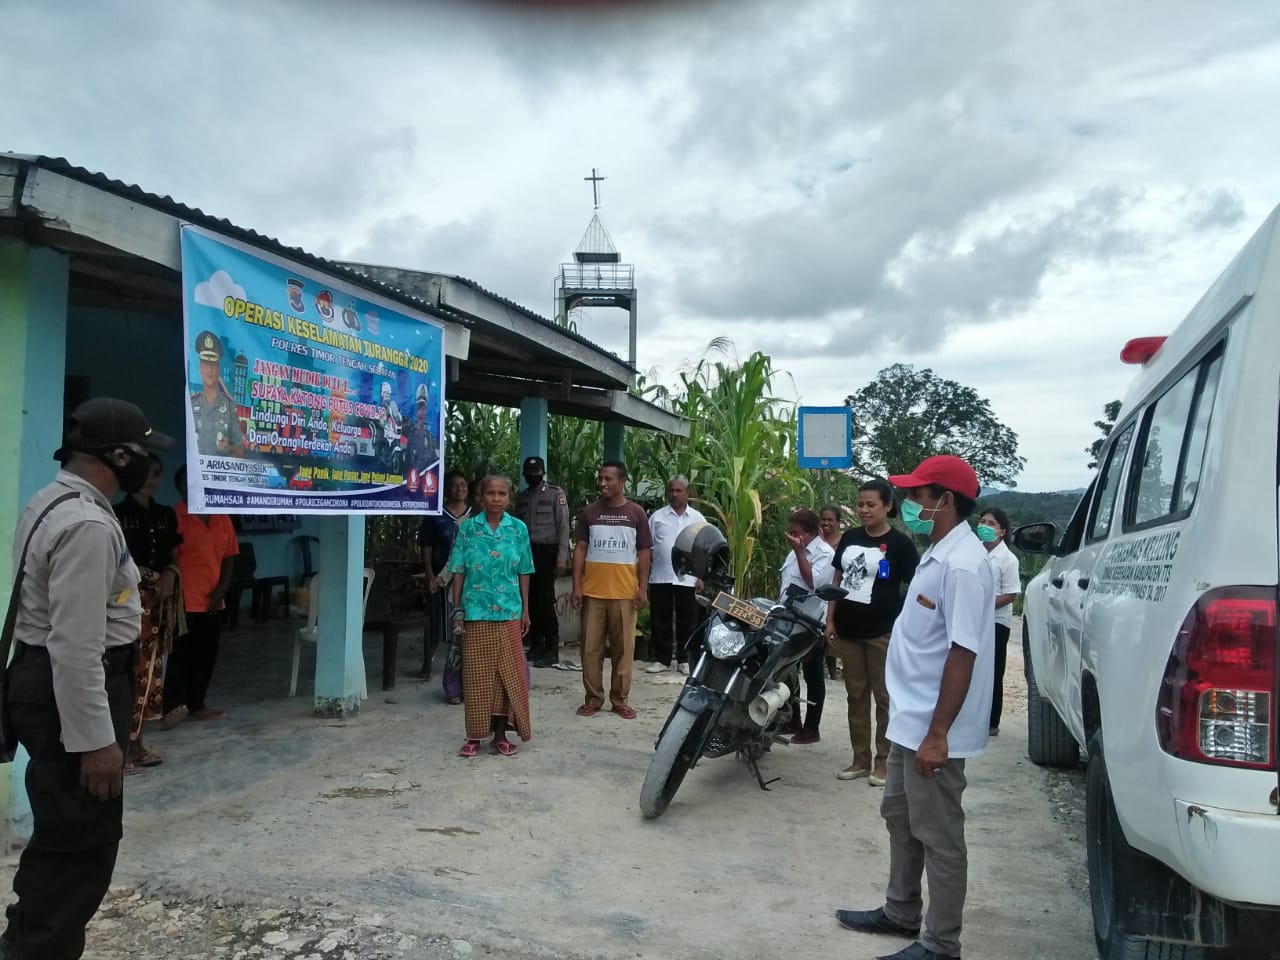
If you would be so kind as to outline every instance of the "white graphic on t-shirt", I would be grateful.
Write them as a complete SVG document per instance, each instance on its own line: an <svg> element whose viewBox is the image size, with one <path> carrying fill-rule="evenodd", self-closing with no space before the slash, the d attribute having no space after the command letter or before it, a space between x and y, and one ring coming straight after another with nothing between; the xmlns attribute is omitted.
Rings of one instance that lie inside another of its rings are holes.
<svg viewBox="0 0 1280 960"><path fill-rule="evenodd" d="M878 548L854 545L845 548L842 557L842 576L841 585L848 593L845 599L852 602L867 604L871 602L873 586L878 572L878 566L882 555Z"/></svg>
<svg viewBox="0 0 1280 960"><path fill-rule="evenodd" d="M589 536L586 560L592 563L607 563L633 565L637 562L637 531L635 527L618 524L601 523L589 525Z"/></svg>

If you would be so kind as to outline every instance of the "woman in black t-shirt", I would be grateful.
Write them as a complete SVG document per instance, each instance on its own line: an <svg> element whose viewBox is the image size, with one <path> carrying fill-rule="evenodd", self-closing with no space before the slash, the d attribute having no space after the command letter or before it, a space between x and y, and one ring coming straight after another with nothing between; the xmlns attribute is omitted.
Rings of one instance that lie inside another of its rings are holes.
<svg viewBox="0 0 1280 960"><path fill-rule="evenodd" d="M854 762L836 775L842 781L868 777L872 786L883 786L886 780L888 708L888 695L885 683L885 666L891 630L902 607L902 591L913 576L920 557L910 536L890 526L889 519L897 515L893 490L887 481L877 479L861 484L856 508L861 524L844 532L836 551L833 582L848 591L847 598L829 604L826 633L828 648L841 658L848 701L848 718ZM870 711L872 697L875 703L875 749L872 753Z"/></svg>
<svg viewBox="0 0 1280 960"><path fill-rule="evenodd" d="M453 469L445 474L442 485L445 498L440 515L427 516L423 519L419 535L419 545L423 561L428 594L427 601L430 623L424 636L424 657L421 669L415 676L419 679L430 680L432 676L432 663L441 640L448 642L449 612L448 591L441 588L447 582L446 569L460 523L474 514L469 499L470 482L461 470Z"/></svg>

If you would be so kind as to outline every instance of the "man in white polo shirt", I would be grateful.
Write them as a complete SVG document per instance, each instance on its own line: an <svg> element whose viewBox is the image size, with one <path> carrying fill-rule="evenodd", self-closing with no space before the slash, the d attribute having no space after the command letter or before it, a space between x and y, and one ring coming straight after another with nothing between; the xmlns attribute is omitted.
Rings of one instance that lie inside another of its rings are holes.
<svg viewBox="0 0 1280 960"><path fill-rule="evenodd" d="M929 539L891 635L885 677L890 701L888 778L880 809L890 836L890 870L884 906L871 911L837 910L841 925L860 932L906 936L916 942L879 960L948 960L961 957L960 932L967 882L967 852L964 836L965 761L986 751L993 685L994 583L986 551L966 520L974 508L979 486L975 472L964 460L953 456L928 457L911 474L888 477L907 494L900 510L907 529ZM931 899L922 932L922 874L927 871Z"/></svg>
<svg viewBox="0 0 1280 960"><path fill-rule="evenodd" d="M682 530L691 525L705 523L703 515L689 504L688 481L680 475L670 479L666 488L668 504L654 511L649 520L653 541L649 588L651 611L651 652L653 661L645 672L651 674L666 672L671 666L673 653L680 673L688 674L688 654L687 645L698 620L697 591L701 589L701 582L692 576L681 577L674 572L671 554L676 538Z"/></svg>

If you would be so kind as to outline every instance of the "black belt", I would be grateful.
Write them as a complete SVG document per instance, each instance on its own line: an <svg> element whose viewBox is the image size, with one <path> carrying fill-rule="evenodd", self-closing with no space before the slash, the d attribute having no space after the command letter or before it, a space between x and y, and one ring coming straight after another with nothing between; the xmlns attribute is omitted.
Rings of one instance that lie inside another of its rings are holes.
<svg viewBox="0 0 1280 960"><path fill-rule="evenodd" d="M107 675L127 672L133 668L135 644L124 644L107 648L101 658ZM47 647L19 642L15 644L14 663L24 660L49 663L49 653Z"/></svg>

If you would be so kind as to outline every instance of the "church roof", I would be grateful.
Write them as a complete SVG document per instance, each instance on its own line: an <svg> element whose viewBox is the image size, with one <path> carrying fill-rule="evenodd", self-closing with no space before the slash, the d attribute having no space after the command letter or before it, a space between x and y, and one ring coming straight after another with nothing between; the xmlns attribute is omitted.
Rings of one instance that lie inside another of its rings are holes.
<svg viewBox="0 0 1280 960"><path fill-rule="evenodd" d="M620 261L620 256L598 214L595 212L574 254L575 260L580 263L616 263Z"/></svg>

